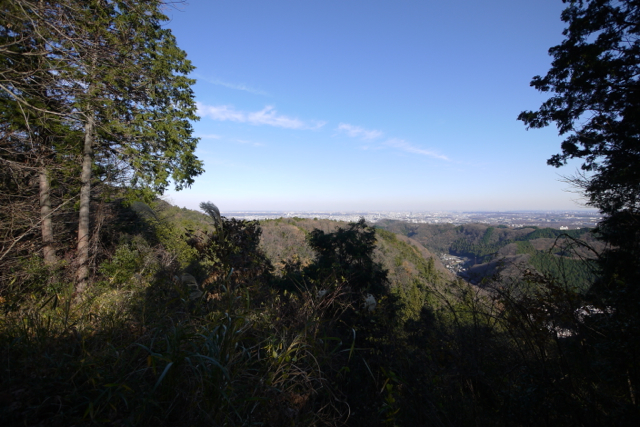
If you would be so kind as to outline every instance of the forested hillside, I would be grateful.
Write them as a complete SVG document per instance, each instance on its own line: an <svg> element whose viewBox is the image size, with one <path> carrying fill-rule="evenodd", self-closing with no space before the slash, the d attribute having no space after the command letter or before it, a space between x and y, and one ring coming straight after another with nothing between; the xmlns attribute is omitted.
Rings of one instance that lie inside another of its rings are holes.
<svg viewBox="0 0 640 427"><path fill-rule="evenodd" d="M640 286L640 179L638 86L640 41L639 2L567 1L565 41L550 50L554 60L548 76L533 78L532 86L554 95L537 111L524 111L519 118L533 129L555 123L566 139L550 163L556 167L573 158L582 159L585 173L572 180L605 217L595 230L514 229L476 224L460 226L383 222L375 229L362 220L348 223L291 218L259 222L224 218L215 203L203 200L199 212L173 206L159 199L167 187L186 188L203 172L191 123L197 119L191 65L166 26L166 3L155 0L14 0L0 2L0 419L3 426L499 426L584 426L637 425L640 418ZM477 286L453 276L437 258L443 252L469 258L467 275ZM283 119L266 109L261 114L281 123ZM397 141L414 154L423 151ZM357 135L364 130L346 126Z"/></svg>
<svg viewBox="0 0 640 427"><path fill-rule="evenodd" d="M389 287L393 293L398 295L408 311L403 315L417 317L425 304L430 292L444 294L450 291L449 286L455 277L443 266L439 258L431 253L419 243L414 240L380 229L375 230L376 243L372 259L388 272ZM309 241L310 234L315 228L329 233L347 225L346 223L327 220L318 220L295 218L280 219L261 221L262 235L260 246L275 268L275 275L283 276L292 266L305 267L314 262L316 255ZM434 299L431 294L432 304Z"/></svg>
<svg viewBox="0 0 640 427"><path fill-rule="evenodd" d="M319 229L329 233L340 227L344 227L347 223L328 220L318 220L298 218L281 218L281 219L261 221L262 233L261 246L275 267L277 271L281 270L285 263L298 259L303 265L309 264L314 259L314 254L308 243L307 237L312 230ZM451 278L451 274L444 267L437 256L433 254L417 241L392 233L387 233L377 228L376 233L378 245L375 252L377 261L382 263L386 266L391 266L396 260L407 257L419 257L427 261L432 258L433 266L444 278ZM392 251L393 244L403 246L403 255ZM411 256L406 248L410 248L416 254Z"/></svg>
<svg viewBox="0 0 640 427"><path fill-rule="evenodd" d="M397 221L382 221L375 226L409 236L435 252L455 255L467 258L467 269L461 276L479 285L484 280L519 280L526 271L534 271L552 276L569 286L586 292L595 279L595 266L593 262L605 248L605 244L601 241L588 229L571 230L531 227L514 229L503 226L491 226L484 224L468 224L457 226L449 225L414 224Z"/></svg>

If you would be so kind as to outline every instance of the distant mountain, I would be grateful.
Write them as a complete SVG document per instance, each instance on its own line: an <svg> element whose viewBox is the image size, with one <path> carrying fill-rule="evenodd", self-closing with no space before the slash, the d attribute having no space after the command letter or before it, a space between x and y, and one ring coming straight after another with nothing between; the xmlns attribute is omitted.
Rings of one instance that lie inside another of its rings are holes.
<svg viewBox="0 0 640 427"><path fill-rule="evenodd" d="M593 279L591 260L604 249L604 245L586 228L566 231L549 228L528 227L515 229L504 226L491 226L484 224L468 224L457 226L449 224L416 224L397 221L386 220L378 222L376 226L392 232L402 234L413 239L438 255L446 254L464 257L466 261L465 270L457 274L474 283L481 283L485 278L494 277L499 273L502 280L520 278L525 270L551 274L568 285L582 289L587 289Z"/></svg>

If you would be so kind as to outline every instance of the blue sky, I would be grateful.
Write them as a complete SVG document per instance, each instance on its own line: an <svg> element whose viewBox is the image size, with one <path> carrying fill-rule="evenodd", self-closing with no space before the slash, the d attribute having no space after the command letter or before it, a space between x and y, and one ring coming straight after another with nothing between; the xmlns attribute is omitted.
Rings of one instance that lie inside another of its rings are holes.
<svg viewBox="0 0 640 427"><path fill-rule="evenodd" d="M551 59L546 51L562 41L560 14L564 6L560 0L399 0L288 0L188 0L188 4L167 10L170 28L196 68L194 89L201 118L194 126L196 136L202 137L197 154L205 163L205 171L190 189L167 193L171 202L194 209L203 201L214 201L223 211L246 210L395 211L580 209L579 198L561 178L576 172L578 161L558 170L546 165L546 160L559 151L561 139L554 127L529 131L515 118L522 110L537 109L546 97L528 86L532 76L548 71Z"/></svg>

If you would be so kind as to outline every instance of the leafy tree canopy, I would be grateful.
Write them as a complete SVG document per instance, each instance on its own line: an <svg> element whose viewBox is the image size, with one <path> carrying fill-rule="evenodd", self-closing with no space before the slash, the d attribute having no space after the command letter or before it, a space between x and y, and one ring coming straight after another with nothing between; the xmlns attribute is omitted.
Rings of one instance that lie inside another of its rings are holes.
<svg viewBox="0 0 640 427"><path fill-rule="evenodd" d="M565 164L568 159L576 158L583 159L582 168L586 174L577 181L586 191L592 205L609 214L625 209L637 210L640 206L640 105L640 0L562 0L569 5L562 13L562 20L569 25L562 33L567 37L561 44L550 49L549 53L553 58L552 66L545 77L535 76L530 85L542 92L553 94L537 111L523 111L518 118L531 128L542 128L553 122L566 137L561 146L562 152L551 157L547 163L557 167Z"/></svg>

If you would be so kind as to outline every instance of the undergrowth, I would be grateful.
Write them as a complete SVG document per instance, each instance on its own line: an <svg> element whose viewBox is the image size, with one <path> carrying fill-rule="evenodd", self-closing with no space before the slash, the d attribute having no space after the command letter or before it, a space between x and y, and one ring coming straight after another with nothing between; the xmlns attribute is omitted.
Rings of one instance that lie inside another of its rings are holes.
<svg viewBox="0 0 640 427"><path fill-rule="evenodd" d="M3 425L236 426L352 426L475 425L480 426L577 425L632 424L638 417L635 374L623 351L612 345L619 324L612 309L586 300L583 291L553 277L528 272L518 281L508 282L498 277L480 289L462 281L429 283L432 270L425 267L424 281L413 288L394 289L381 265L372 260L377 235L361 221L327 234L316 229L307 239L318 256L311 264L289 263L279 276L271 275L272 267L258 247L260 231L259 224L218 218L207 231L181 235L184 241L168 249L156 240L124 235L97 268L89 293L75 294L64 263L49 268L34 257L26 261L22 274L2 289L0 324L0 415Z"/></svg>

